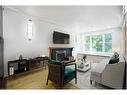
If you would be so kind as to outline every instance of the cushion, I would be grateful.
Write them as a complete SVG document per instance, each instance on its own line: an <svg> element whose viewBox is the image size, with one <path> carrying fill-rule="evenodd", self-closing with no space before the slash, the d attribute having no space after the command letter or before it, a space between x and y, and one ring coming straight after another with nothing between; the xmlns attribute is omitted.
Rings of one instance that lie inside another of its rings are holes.
<svg viewBox="0 0 127 95"><path fill-rule="evenodd" d="M62 63L59 61L53 60L49 60L48 62L49 64L53 64L60 65Z"/></svg>
<svg viewBox="0 0 127 95"><path fill-rule="evenodd" d="M66 67L65 70L64 75L67 76L72 73L76 71L75 70L69 67Z"/></svg>
<svg viewBox="0 0 127 95"><path fill-rule="evenodd" d="M91 75L95 75L96 76L101 77L102 73L94 71L93 72L92 70Z"/></svg>
<svg viewBox="0 0 127 95"><path fill-rule="evenodd" d="M96 76L101 77L103 71L105 67L105 64L101 63L99 64L93 68L92 67L91 74L92 75Z"/></svg>
<svg viewBox="0 0 127 95"><path fill-rule="evenodd" d="M74 78L75 74L75 72L74 74L75 70L69 67L66 67L65 69L64 76L65 74L64 79L64 84L67 83Z"/></svg>
<svg viewBox="0 0 127 95"><path fill-rule="evenodd" d="M119 55L116 51L113 56L111 58L109 62L109 64L112 64L120 62L119 61Z"/></svg>
<svg viewBox="0 0 127 95"><path fill-rule="evenodd" d="M98 65L97 63L95 67L91 69L91 75L99 77L101 77L102 73L105 68L106 64L109 63L109 59L106 59L102 60Z"/></svg>

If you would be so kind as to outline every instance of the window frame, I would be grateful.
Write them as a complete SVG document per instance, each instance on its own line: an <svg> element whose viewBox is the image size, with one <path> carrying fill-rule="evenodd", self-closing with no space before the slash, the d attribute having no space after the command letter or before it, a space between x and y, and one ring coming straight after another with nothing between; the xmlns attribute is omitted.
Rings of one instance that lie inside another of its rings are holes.
<svg viewBox="0 0 127 95"><path fill-rule="evenodd" d="M112 53L112 33L105 33L103 34L96 34L90 35L85 35L85 37L89 37L88 36L90 37L90 47L89 51L86 51L86 46L85 48L85 52L95 53ZM94 51L93 52L93 48L92 45L93 47L92 38L95 36L100 36L98 35L102 36L102 52ZM106 52L105 47L106 49L105 44L107 43L111 43L111 51L107 52ZM105 34L111 34L111 42L106 42L105 39ZM87 42L86 44L86 40L84 45L88 44Z"/></svg>

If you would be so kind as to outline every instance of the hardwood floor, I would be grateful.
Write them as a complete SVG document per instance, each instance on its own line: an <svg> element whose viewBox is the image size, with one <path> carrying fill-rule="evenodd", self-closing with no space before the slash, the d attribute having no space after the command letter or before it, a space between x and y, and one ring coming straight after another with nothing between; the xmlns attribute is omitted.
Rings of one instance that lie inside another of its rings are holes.
<svg viewBox="0 0 127 95"><path fill-rule="evenodd" d="M53 83L52 83L50 80L48 85L46 85L46 83L48 72L48 70L46 69L41 69L43 68L39 69L35 71L30 72L23 74L17 75L15 80L12 78L7 80L7 89L58 89L58 86ZM69 83L63 87L65 88L63 89L78 89L77 87L70 83Z"/></svg>
<svg viewBox="0 0 127 95"><path fill-rule="evenodd" d="M53 83L50 80L48 85L46 85L46 82L48 73L48 69L46 68L47 69L43 68L44 69L40 68L40 69L34 70L30 72L27 72L22 74L16 75L16 79L15 80L12 78L7 80L7 89L58 89L58 86ZM73 80L66 85L65 84L64 89L105 89L105 87L101 85L94 85L96 84L91 85L90 82L90 78L91 70L86 71L88 72L77 72L78 81L76 85L75 82L75 80ZM98 64L94 63L92 64L92 68L93 68Z"/></svg>

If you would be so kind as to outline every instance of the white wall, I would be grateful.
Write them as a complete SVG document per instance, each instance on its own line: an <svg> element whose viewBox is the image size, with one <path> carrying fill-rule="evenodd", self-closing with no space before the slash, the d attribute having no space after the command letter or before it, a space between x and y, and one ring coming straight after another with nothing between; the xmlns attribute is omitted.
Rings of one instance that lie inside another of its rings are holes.
<svg viewBox="0 0 127 95"><path fill-rule="evenodd" d="M106 20L107 22L108 23L105 25L106 22L102 20L101 20L102 22L101 23L103 27L100 26L100 19L93 18L97 20L93 21L90 22L94 22L94 24L97 24L97 28L93 26L88 27L84 24L81 23L82 22L77 23L76 22L76 26L70 27L70 29L67 29L67 28L57 24L44 21L39 19L35 17L31 17L26 15L24 15L13 10L6 8L4 9L3 18L3 27L4 35L3 33L4 39L4 64L5 70L4 72L6 77L7 73L7 61L15 59L21 54L26 58L30 58L38 56L44 54L44 55L48 55L48 47L52 46L59 47L75 47L73 53L73 54L75 57L77 53L76 48L78 47L76 42L74 40L74 35L73 34L81 32L87 32L92 31L92 30L97 32L101 30L103 30L103 28L107 29L107 31L110 31L106 28L118 27L119 23L117 22L113 22L116 20L111 21L110 19L114 18L114 15L110 16L105 15L107 16L103 17L110 20ZM52 43L52 33L54 30L64 32L71 33L71 44L67 45L56 45ZM119 48L121 45L121 41L120 43L121 37L121 29L113 29L114 33L113 40L113 48L118 46ZM27 21L28 19L32 19L33 21L33 38L30 42L27 38ZM91 14L96 13L96 14L93 14L98 18L102 17L102 15L97 15L96 10ZM121 13L117 12L119 20L120 20L120 14ZM87 25L90 21L86 19ZM82 24L82 26L81 28L80 23ZM89 17L89 14L86 15ZM65 20L64 18L61 20ZM115 24L118 23L118 25ZM108 26L106 26L107 24ZM84 27L85 25L86 27ZM116 18L116 15L115 16ZM78 26L80 27L77 27Z"/></svg>
<svg viewBox="0 0 127 95"><path fill-rule="evenodd" d="M9 60L13 60L17 58L21 54L22 54L24 58L31 58L42 55L48 55L48 47L53 46L64 47L71 46L70 44L68 45L54 45L52 42L52 34L54 30L63 32L67 32L67 30L65 30L65 28L58 25L54 25L50 23L44 22L34 18L30 18L26 16L20 14L8 9L4 9L3 16L4 17L3 20L4 24L3 22L4 40L4 72L6 77L7 75L7 63ZM32 19L33 21L33 38L30 42L27 38L27 21L28 19Z"/></svg>
<svg viewBox="0 0 127 95"><path fill-rule="evenodd" d="M122 29L120 28L115 28L117 29L112 29L112 50L117 52L121 54L122 52Z"/></svg>

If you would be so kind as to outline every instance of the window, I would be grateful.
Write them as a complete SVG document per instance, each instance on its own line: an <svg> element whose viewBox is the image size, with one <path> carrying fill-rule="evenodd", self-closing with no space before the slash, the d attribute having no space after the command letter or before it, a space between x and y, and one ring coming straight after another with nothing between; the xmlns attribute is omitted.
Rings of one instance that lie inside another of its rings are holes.
<svg viewBox="0 0 127 95"><path fill-rule="evenodd" d="M102 40L103 42L102 37L101 35L95 35L97 36L92 36L92 51L95 52L102 52L103 46Z"/></svg>
<svg viewBox="0 0 127 95"><path fill-rule="evenodd" d="M112 50L112 35L110 34L105 34L104 37L105 38L104 43L104 52L111 52Z"/></svg>
<svg viewBox="0 0 127 95"><path fill-rule="evenodd" d="M90 36L86 36L85 39L86 40L85 47L85 51L90 51Z"/></svg>
<svg viewBox="0 0 127 95"><path fill-rule="evenodd" d="M94 52L111 52L112 50L112 37L111 33L107 34L99 35L85 36L85 51Z"/></svg>

